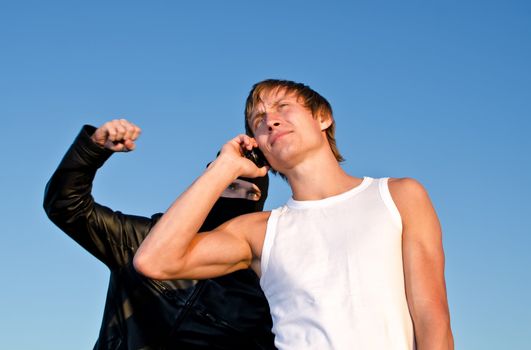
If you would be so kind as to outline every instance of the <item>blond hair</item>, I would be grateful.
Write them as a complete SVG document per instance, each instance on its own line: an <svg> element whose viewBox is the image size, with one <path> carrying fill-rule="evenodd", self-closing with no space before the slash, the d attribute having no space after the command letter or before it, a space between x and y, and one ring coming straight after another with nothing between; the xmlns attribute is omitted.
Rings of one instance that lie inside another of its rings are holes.
<svg viewBox="0 0 531 350"><path fill-rule="evenodd" d="M335 137L335 122L333 116L332 108L329 102L318 93L305 84L299 83L293 81L285 80L268 79L254 84L246 100L245 113L245 128L247 135L254 137L254 134L249 124L252 112L258 104L262 102L261 97L265 93L277 92L282 89L286 94L293 94L302 101L302 105L306 108L310 110L314 119L319 117L330 118L332 122L326 130L326 136L332 152L338 162L345 161L337 147Z"/></svg>

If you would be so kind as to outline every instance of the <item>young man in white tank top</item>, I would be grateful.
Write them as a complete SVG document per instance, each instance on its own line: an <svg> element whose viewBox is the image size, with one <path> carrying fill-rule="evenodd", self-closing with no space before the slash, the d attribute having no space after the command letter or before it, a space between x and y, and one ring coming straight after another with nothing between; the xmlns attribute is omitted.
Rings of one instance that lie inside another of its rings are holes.
<svg viewBox="0 0 531 350"><path fill-rule="evenodd" d="M248 135L239 135L224 145L220 155L198 179L172 205L153 229L135 256L135 267L146 276L156 279L198 279L214 277L251 266L261 277L261 285L270 304L277 348L286 349L453 349L453 344L444 277L444 257L440 225L430 200L422 185L412 179L383 179L359 178L347 175L339 165L342 158L335 144L332 109L326 99L305 85L289 81L267 80L255 85L248 96L246 107L246 128ZM241 154L259 146L273 169L286 178L292 190L292 199L284 206L272 212L254 213L238 217L209 232L197 233L201 223L222 191L236 178L263 176L269 167L258 168Z"/></svg>

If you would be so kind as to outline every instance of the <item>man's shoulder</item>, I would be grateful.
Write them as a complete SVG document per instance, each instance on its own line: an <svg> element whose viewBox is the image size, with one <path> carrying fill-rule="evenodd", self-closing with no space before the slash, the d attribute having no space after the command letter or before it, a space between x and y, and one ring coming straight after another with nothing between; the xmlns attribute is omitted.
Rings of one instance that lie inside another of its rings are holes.
<svg viewBox="0 0 531 350"><path fill-rule="evenodd" d="M412 178L407 177L405 178L389 178L388 183L389 191L399 211L403 217L412 214L419 213L423 208L431 206L431 202L428 194L424 186L417 180Z"/></svg>
<svg viewBox="0 0 531 350"><path fill-rule="evenodd" d="M407 177L402 178L389 178L388 183L389 190L393 196L406 197L411 197L416 198L421 197L427 195L427 192L423 185L417 180L413 178Z"/></svg>
<svg viewBox="0 0 531 350"><path fill-rule="evenodd" d="M234 236L239 237L247 242L251 248L255 257L260 256L265 236L267 226L267 222L271 213L270 211L264 211L262 212L258 212L246 214L236 217L225 223L219 228L222 232L230 234ZM260 270L255 267L255 270L258 274Z"/></svg>

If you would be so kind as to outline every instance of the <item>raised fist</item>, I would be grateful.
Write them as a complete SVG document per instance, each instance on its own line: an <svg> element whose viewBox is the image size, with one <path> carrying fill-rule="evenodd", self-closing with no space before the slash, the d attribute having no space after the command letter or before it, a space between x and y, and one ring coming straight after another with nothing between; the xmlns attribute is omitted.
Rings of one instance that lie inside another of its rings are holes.
<svg viewBox="0 0 531 350"><path fill-rule="evenodd" d="M115 119L104 124L97 129L91 137L92 141L101 147L117 152L127 152L135 149L135 142L141 132L140 128L125 119Z"/></svg>

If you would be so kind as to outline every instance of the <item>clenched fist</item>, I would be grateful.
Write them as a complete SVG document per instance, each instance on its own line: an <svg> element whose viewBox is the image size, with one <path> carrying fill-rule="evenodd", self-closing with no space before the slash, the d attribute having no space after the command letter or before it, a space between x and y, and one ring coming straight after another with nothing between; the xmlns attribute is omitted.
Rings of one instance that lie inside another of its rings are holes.
<svg viewBox="0 0 531 350"><path fill-rule="evenodd" d="M91 137L92 141L101 147L117 152L127 152L135 149L135 142L141 132L140 128L125 119L115 119L104 124L97 129Z"/></svg>

